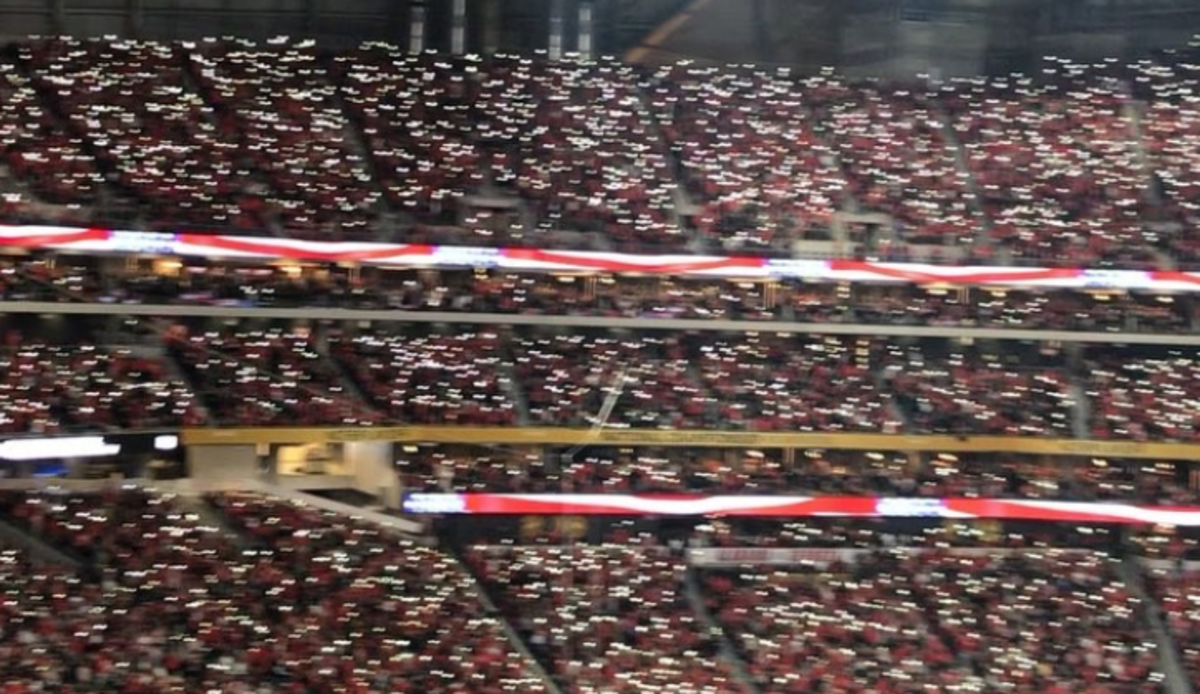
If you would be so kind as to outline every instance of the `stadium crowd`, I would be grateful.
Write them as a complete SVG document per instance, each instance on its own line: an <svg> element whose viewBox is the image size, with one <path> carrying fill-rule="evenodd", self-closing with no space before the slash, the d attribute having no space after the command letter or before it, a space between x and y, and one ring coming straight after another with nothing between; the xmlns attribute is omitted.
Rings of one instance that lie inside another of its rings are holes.
<svg viewBox="0 0 1200 694"><path fill-rule="evenodd" d="M503 357L503 344L495 333L461 333L456 335L422 337L407 339L401 336L361 336L340 340L333 348L336 358L366 396L389 420L426 424L466 424L502 426L516 423L517 413L511 399L513 385L498 367Z"/></svg>
<svg viewBox="0 0 1200 694"><path fill-rule="evenodd" d="M954 129L965 151L995 241L1008 247L1014 255L1038 262L1053 262L1054 257L1069 257L1079 264L1093 266L1109 260L1127 268L1155 262L1141 224L1148 195L1147 175L1139 163L1137 135L1129 114L1130 100L1098 78L1096 84L1057 83L1037 86L1030 78L1012 77L999 80L977 80L952 91L946 105L952 116Z"/></svg>
<svg viewBox="0 0 1200 694"><path fill-rule="evenodd" d="M816 682L835 682L844 692L918 692L931 682L951 688L1119 694L1161 691L1157 654L1144 619L1147 608L1117 576L1114 558L1099 550L1007 547L1003 541L963 537L970 551L951 550L942 527L933 534L942 539L918 552L902 549L917 536L888 535L873 522L825 519L769 532L777 546L864 547L866 555L827 553L793 566L763 566L748 558L726 568L693 568L683 545L618 522L602 543L477 544L464 548L464 560L369 523L252 492L222 492L189 499L117 485L98 492L10 491L0 492L0 519L56 548L77 566L54 565L9 546L0 551L0 574L6 579L0 609L0 668L7 692L235 692L545 692L524 648L565 692L672 690L716 693L750 691L704 614L711 615L757 684L773 691L810 691ZM1195 600L1186 575L1158 570L1150 582L1189 664L1195 665L1189 617ZM691 546L754 546L754 539L701 528Z"/></svg>
<svg viewBox="0 0 1200 694"><path fill-rule="evenodd" d="M131 488L113 488L101 493L5 492L0 495L2 517L79 559L80 568L33 566L27 556L9 550L0 555L0 572L5 578L0 647L5 691L20 694L42 692L148 694L222 691L243 694L298 692L541 692L545 689L508 640L498 619L481 613L477 589L469 574L451 556L376 527L261 495L233 493L215 495L209 500L235 531L204 525L195 512L173 497Z"/></svg>
<svg viewBox="0 0 1200 694"><path fill-rule="evenodd" d="M731 664L720 655L718 644L704 629L689 602L683 582L686 566L679 555L649 535L631 535L611 544L563 546L482 546L469 548L468 561L496 602L498 608L530 645L531 651L568 691L589 694L617 691L646 692L668 689L688 694L738 694L748 691L734 676Z"/></svg>
<svg viewBox="0 0 1200 694"><path fill-rule="evenodd" d="M878 553L850 565L836 564L814 575L811 568L748 567L704 572L708 607L735 641L756 682L774 692L806 692L832 684L838 691L898 694L929 691L931 687L953 691L1003 689L1024 694L1034 692L1116 694L1163 691L1154 642L1139 615L1144 606L1116 575L1111 558L1101 553L1056 550L1015 554Z"/></svg>
<svg viewBox="0 0 1200 694"><path fill-rule="evenodd" d="M714 430L822 432L827 431L1185 441L1200 438L1193 373L1200 358L1193 348L1114 346L1065 350L1050 343L964 342L949 339L748 334L469 329L426 326L385 329L336 324L241 327L200 320L173 324L150 322L151 335L162 334L161 345L107 347L87 333L58 335L54 340L28 338L21 328L8 328L0 345L0 432L27 433L201 425L376 425L385 423L576 426L628 429L699 428Z"/></svg>
<svg viewBox="0 0 1200 694"><path fill-rule="evenodd" d="M1116 332L1185 333L1195 331L1197 308L1189 296L1140 292L1008 289L991 287L951 288L941 286L811 283L789 280L765 281L614 275L563 275L480 270L438 271L363 268L353 276L346 268L172 263L118 269L87 258L53 256L0 262L0 300L143 305L194 305L279 308L303 307L537 315L768 321Z"/></svg>
<svg viewBox="0 0 1200 694"><path fill-rule="evenodd" d="M183 369L217 422L237 422L249 425L338 423L371 425L381 417L352 393L333 362L319 353L308 331L271 329L263 331L208 332L200 334L172 333L167 336L167 351Z"/></svg>
<svg viewBox="0 0 1200 694"><path fill-rule="evenodd" d="M110 349L91 344L54 345L20 343L17 335L10 335L0 354L0 431L7 433L59 433L81 429L102 430L185 426L198 424L204 419L194 393L188 384L170 375L162 363L150 357L136 355L128 349Z"/></svg>
<svg viewBox="0 0 1200 694"><path fill-rule="evenodd" d="M405 491L582 493L652 494L657 493L863 495L917 498L1012 498L1081 501L1112 501L1158 505L1195 505L1200 499L1187 481L1192 469L1190 463L1096 458L1068 458L1010 454L909 453L807 449L796 451L641 447L622 449L590 446L568 456L555 450L421 446L397 454L396 469Z"/></svg>
<svg viewBox="0 0 1200 694"><path fill-rule="evenodd" d="M803 78L784 69L679 65L649 71L615 62L552 61L512 56L411 55L381 44L330 52L298 40L255 45L235 40L165 43L129 40L52 38L9 44L0 57L0 155L15 186L2 209L6 220L92 222L115 215L148 229L229 229L302 238L531 244L570 243L571 234L601 248L673 250L724 249L790 254L793 241L834 241L872 253L929 245L958 248L943 257L1006 262L1168 268L1195 260L1196 242L1186 230L1196 218L1195 149L1188 146L1200 122L1190 95L1194 68L1186 51L1114 70L1049 60L1036 75L969 79L922 85L849 82L828 73ZM857 214L878 214L888 221L838 230Z"/></svg>
<svg viewBox="0 0 1200 694"><path fill-rule="evenodd" d="M721 251L789 255L798 242L832 242L840 255L904 256L909 246L945 247L945 257L1045 265L1189 268L1200 258L1197 69L1187 53L1104 72L1053 62L1039 75L920 86L847 82L828 73L804 79L782 69L680 65L650 71L614 62L410 54L380 44L329 52L298 41L166 43L53 37L0 49L0 224L51 221L83 226L114 221L149 230L224 230L302 239L570 246L665 252ZM485 694L549 692L542 671L565 693L741 694L755 691L892 694L999 691L1011 694L1160 694L1164 679L1147 620L1155 616L1117 565L1131 550L1180 560L1150 573L1149 587L1196 686L1200 686L1200 592L1183 558L1197 546L1161 527L1136 538L1109 525L1048 531L916 520L902 531L880 520L706 520L657 534L616 522L600 542L572 542L552 532L534 542L435 546L367 523L265 495L228 491L191 501L127 486L96 493L0 490L0 523L36 538L75 566L44 566L27 551L0 544L0 693ZM160 330L162 344L118 348L89 339L57 344L8 330L0 341L0 434L214 425L378 425L387 423L979 435L1200 442L1200 354L1193 348L773 333L771 321L1018 328L1184 334L1194 332L1198 308L1186 295L818 284L647 277L132 260L120 271L111 262L66 256L9 258L0 269L0 300L345 308L537 315L758 320L755 333L600 330L187 321ZM1199 504L1191 461L820 450L775 451L585 446L562 450L397 446L396 471L406 491L827 494L1111 501L1163 506ZM864 548L865 560L695 569L687 548Z"/></svg>
<svg viewBox="0 0 1200 694"><path fill-rule="evenodd" d="M1151 570L1148 582L1151 592L1161 607L1166 624L1179 648L1182 664L1186 669L1192 688L1200 685L1200 640L1197 618L1200 607L1200 592L1197 588L1195 564L1181 570L1160 568Z"/></svg>

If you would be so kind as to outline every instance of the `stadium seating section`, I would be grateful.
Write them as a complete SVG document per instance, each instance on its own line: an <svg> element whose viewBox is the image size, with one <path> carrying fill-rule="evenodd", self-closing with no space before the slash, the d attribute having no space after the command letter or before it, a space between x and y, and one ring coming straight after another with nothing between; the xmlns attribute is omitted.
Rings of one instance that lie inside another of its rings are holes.
<svg viewBox="0 0 1200 694"><path fill-rule="evenodd" d="M934 688L985 689L999 685L1017 691L1133 693L1161 691L1161 678L1152 674L1157 665L1153 641L1137 612L1143 608L1114 572L1112 560L1104 554L1052 550L1044 553L948 555L877 554L852 565L832 566L821 572L748 567L705 573L709 608L733 637L755 680L770 691L805 693L828 682L845 692L919 692Z"/></svg>
<svg viewBox="0 0 1200 694"><path fill-rule="evenodd" d="M381 44L332 52L294 41L168 43L58 38L15 43L0 52L0 222L204 231L312 239L791 255L806 242L833 242L836 254L904 259L925 245L950 258L1025 264L1177 269L1200 263L1200 121L1190 56L1086 69L1054 61L1037 76L898 86L743 67L638 68L614 62L412 55ZM368 523L257 493L226 491L197 500L115 486L100 492L0 491L0 521L66 557L73 566L47 565L35 548L0 547L0 692L460 693L741 692L1159 694L1164 679L1150 620L1158 608L1193 683L1200 685L1195 575L1174 563L1196 549L1151 532L1119 539L1111 528L1071 528L1056 537L927 524L902 532L875 521L704 521L683 541L623 529L576 544L553 532L533 542L435 546ZM0 434L213 426L467 424L802 432L854 432L1200 441L1200 355L1194 347L1101 346L770 332L772 322L1189 334L1198 326L1195 302L1182 295L519 273L496 270L433 271L25 256L0 265L2 301L329 308L754 322L764 330L735 332L480 326L154 321L152 341L131 346L106 337L31 339L11 328L0 343ZM1111 458L981 454L580 447L569 451L420 445L397 454L396 473L405 489L436 491L833 494L1120 501L1163 506L1199 503L1188 464ZM807 565L696 568L686 546L862 549L867 559ZM1163 560L1145 573L1149 605L1129 579L1137 551Z"/></svg>
<svg viewBox="0 0 1200 694"><path fill-rule="evenodd" d="M477 587L450 555L361 523L258 495L229 493L211 498L239 539L200 523L195 512L171 497L130 489L111 489L101 494L4 492L0 507L5 519L78 559L81 570L34 566L23 553L9 550L0 555L0 569L5 581L0 649L7 655L0 668L9 691L34 692L34 685L65 692L324 692L455 692L467 683L479 692L544 691L509 643L499 620L480 612Z"/></svg>
<svg viewBox="0 0 1200 694"><path fill-rule="evenodd" d="M160 344L113 348L85 338L63 343L26 340L18 329L9 332L0 348L0 431L16 433L148 428L196 425L376 425L385 423L511 425L762 431L907 433L1185 441L1200 441L1196 386L1200 357L1194 348L1096 346L1067 351L1048 343L982 342L968 345L952 339L604 331L480 330L416 327L356 329L320 325L248 329L210 323L195 328L167 326Z"/></svg>
<svg viewBox="0 0 1200 694"><path fill-rule="evenodd" d="M1195 64L1187 50L1127 66L1083 66L1050 60L1034 75L902 85L851 82L829 74L800 78L783 69L681 65L651 71L611 61L583 62L496 56L412 55L378 43L333 52L292 40L256 45L234 40L182 43L56 38L9 44L0 57L0 151L9 184L2 213L8 221L123 222L149 229L209 229L326 240L408 240L455 243L573 245L603 249L712 250L791 254L794 241L841 239L840 251L902 256L913 244L966 249L947 258L997 258L1003 262L1169 268L1197 261L1200 188L1193 144L1200 127L1193 91ZM877 220L863 226L854 214Z"/></svg>
<svg viewBox="0 0 1200 694"><path fill-rule="evenodd" d="M1153 459L1147 442L1200 442L1200 306L1186 293L851 283L625 274L361 267L351 264L17 253L1 258L0 435L219 427L445 425L601 428L637 435L680 429L749 432L1027 437L1061 455L878 450L412 444L393 446L394 474L407 492L836 495L936 498L1125 502L1170 521L1171 507L1200 504L1194 461ZM1036 75L898 85L743 66L636 67L615 61L412 54L379 43L334 51L296 40L165 42L39 37L0 48L0 222L265 236L306 240L834 257L1160 270L1200 268L1200 48L1125 65L1080 66L1051 59ZM1200 534L1184 528L920 518L697 518L429 519L422 536L297 500L236 489L179 495L111 481L96 485L0 484L0 694L543 694L973 694L1164 694L1176 651L1187 679L1200 689ZM117 305L112 316L46 317L79 304ZM298 309L231 318L223 309ZM204 315L153 317L166 304ZM1122 458L1096 453L1131 441ZM335 320L308 309L352 309Z"/></svg>
<svg viewBox="0 0 1200 694"><path fill-rule="evenodd" d="M1016 498L1085 501L1118 501L1168 505L1193 505L1200 499L1186 480L1187 463L1087 458L1049 458L1012 454L889 453L808 449L785 455L776 450L639 448L626 449L587 447L565 458L538 450L444 446L423 446L397 456L397 470L404 488L415 491L585 493L683 493L871 495L938 498L955 497Z"/></svg>
<svg viewBox="0 0 1200 694"><path fill-rule="evenodd" d="M682 580L687 567L668 547L647 545L498 547L474 548L468 559L488 591L495 595L498 609L530 643L532 653L573 692L600 694L615 686L627 691L653 691L666 688L691 694L747 691L733 677L729 664L718 657L717 643L703 630L687 598Z"/></svg>
<svg viewBox="0 0 1200 694"><path fill-rule="evenodd" d="M282 692L545 692L649 692L806 692L824 681L844 692L923 692L931 685L968 691L999 687L1017 692L1138 694L1162 692L1159 651L1147 619L1153 607L1127 581L1128 571L1108 551L1076 545L1061 549L1006 546L976 536L967 550L906 544L799 558L796 565L768 566L747 559L722 568L694 564L685 543L710 544L716 537L709 526L697 527L690 540L663 542L651 533L618 527L597 543L476 544L441 549L366 521L258 493L229 491L188 498L126 485L95 491L0 491L0 521L41 543L28 549L0 546L3 589L0 669L8 692L62 691L70 694L227 691L250 694ZM1194 591L1186 573L1146 567L1147 585L1194 676ZM848 549L871 534L853 521L826 521L825 540Z"/></svg>

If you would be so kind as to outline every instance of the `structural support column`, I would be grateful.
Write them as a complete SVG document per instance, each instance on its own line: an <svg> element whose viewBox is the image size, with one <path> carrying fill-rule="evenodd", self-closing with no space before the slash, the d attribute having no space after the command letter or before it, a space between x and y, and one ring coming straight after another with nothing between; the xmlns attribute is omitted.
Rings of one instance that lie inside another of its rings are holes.
<svg viewBox="0 0 1200 694"><path fill-rule="evenodd" d="M413 54L419 54L425 50L426 16L426 8L423 3L415 3L410 7L409 24L409 52Z"/></svg>
<svg viewBox="0 0 1200 694"><path fill-rule="evenodd" d="M451 52L455 55L462 55L466 50L466 0L453 0L452 11L451 42Z"/></svg>
<svg viewBox="0 0 1200 694"><path fill-rule="evenodd" d="M582 60L592 60L594 51L593 4L591 0L581 0L578 9L578 37L577 50Z"/></svg>
<svg viewBox="0 0 1200 694"><path fill-rule="evenodd" d="M564 0L552 0L549 22L548 53L549 59L553 61L561 60L563 55L564 13Z"/></svg>
<svg viewBox="0 0 1200 694"><path fill-rule="evenodd" d="M303 17L305 35L310 37L315 33L318 23L317 0L305 0L304 5L304 19Z"/></svg>
<svg viewBox="0 0 1200 694"><path fill-rule="evenodd" d="M483 39L483 52L488 55L494 54L500 49L501 19L500 0L483 0L481 9L482 15L480 19Z"/></svg>
<svg viewBox="0 0 1200 694"><path fill-rule="evenodd" d="M68 33L66 27L66 7L65 0L50 0L51 18L51 22L55 32L61 35Z"/></svg>
<svg viewBox="0 0 1200 694"><path fill-rule="evenodd" d="M127 30L132 37L141 39L144 22L144 4L143 0L128 0L127 5Z"/></svg>

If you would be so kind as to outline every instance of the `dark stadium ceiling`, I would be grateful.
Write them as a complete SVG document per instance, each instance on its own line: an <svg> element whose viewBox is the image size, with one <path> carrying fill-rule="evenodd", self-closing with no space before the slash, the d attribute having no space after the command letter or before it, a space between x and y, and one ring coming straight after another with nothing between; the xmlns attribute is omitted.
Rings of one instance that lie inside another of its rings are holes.
<svg viewBox="0 0 1200 694"><path fill-rule="evenodd" d="M829 65L861 75L970 74L1027 69L1045 54L1087 59L1140 57L1150 51L1182 45L1200 29L1200 3L1195 0L813 0L0 0L0 36L11 38L43 34L135 36L156 39L187 39L231 35L259 40L278 36L309 37L334 47L373 39L411 46L413 19L420 17L424 47L452 50L456 8L461 10L459 45L466 51L500 50L527 53L559 47L565 52L576 50L589 32L593 53L619 55L638 62L659 63L691 58L702 62L750 62L796 66L808 72Z"/></svg>

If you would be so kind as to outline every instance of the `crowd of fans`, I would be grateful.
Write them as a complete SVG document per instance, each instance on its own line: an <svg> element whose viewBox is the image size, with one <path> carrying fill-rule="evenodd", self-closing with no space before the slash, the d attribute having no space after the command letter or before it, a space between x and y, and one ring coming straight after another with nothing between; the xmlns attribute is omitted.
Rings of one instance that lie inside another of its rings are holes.
<svg viewBox="0 0 1200 694"><path fill-rule="evenodd" d="M1 549L0 672L7 693L62 691L68 694L231 691L246 694L281 692L545 692L529 654L564 692L653 691L750 692L744 675L769 691L806 692L833 684L840 692L922 693L932 684L948 690L1123 694L1160 692L1163 681L1143 602L1118 576L1112 555L1092 549L1049 549L1030 535L1019 546L971 532L956 541L941 527L925 538L887 534L877 522L825 519L771 530L774 545L863 549L767 567L750 557L726 568L691 566L684 544L617 522L602 543L474 544L462 557L370 523L256 493L222 492L191 500L117 485L100 492L14 491L0 492L0 519L63 553L75 565L55 565L9 546ZM1194 593L1187 574L1165 569L1151 573L1150 587L1194 675ZM691 547L763 545L712 520L690 540Z"/></svg>
<svg viewBox="0 0 1200 694"><path fill-rule="evenodd" d="M868 338L787 339L751 335L740 339L723 339L702 345L693 363L710 404L708 426L769 430L818 431L897 431L901 423L874 378L872 357L881 345Z"/></svg>
<svg viewBox="0 0 1200 694"><path fill-rule="evenodd" d="M0 159L11 177L23 183L33 196L23 202L19 191L7 191L0 205L0 210L7 216L16 216L25 211L19 203L31 204L34 200L53 206L53 215L67 222L85 222L89 217L90 207L97 202L103 179L92 158L84 149L81 142L59 127L52 114L42 102L30 78L22 72L17 62L10 56L0 57Z"/></svg>
<svg viewBox="0 0 1200 694"><path fill-rule="evenodd" d="M820 286L809 286L792 294L796 320L813 320L820 317L837 321L887 324L1100 331L1105 332L1153 332L1178 333L1191 331L1191 300L1184 296L1069 292L1061 291L1046 292L1011 289L977 289L964 293L956 290L936 287L921 288L861 287L839 292L840 302L835 300L831 290L822 292Z"/></svg>
<svg viewBox="0 0 1200 694"><path fill-rule="evenodd" d="M851 89L843 85L829 84L817 89L820 119L833 141L848 182L848 191L863 209L888 213L892 218L900 241L945 244L972 244L981 221L969 186L967 173L958 169L954 150L936 103L922 95L903 90L883 91L873 86Z"/></svg>
<svg viewBox="0 0 1200 694"><path fill-rule="evenodd" d="M1089 356L1089 382L1086 394L1091 402L1091 435L1105 438L1130 438L1138 440L1196 440L1200 435L1200 418L1197 414L1196 404L1200 394L1194 379L1200 374L1192 355L1171 349L1157 355L1139 355L1109 350L1093 350Z"/></svg>
<svg viewBox="0 0 1200 694"><path fill-rule="evenodd" d="M522 339L515 346L517 374L526 395L531 417L537 423L580 426L593 425L640 428L719 428L765 430L895 430L900 426L872 378L870 352L879 347L873 340L772 338L751 335L741 338L588 336L576 334Z"/></svg>
<svg viewBox="0 0 1200 694"><path fill-rule="evenodd" d="M398 454L396 465L403 489L414 491L650 494L669 493L835 495L887 496L917 498L1009 498L1084 501L1112 501L1158 505L1195 505L1200 499L1187 481L1192 468L1189 463L1097 458L1050 458L1012 454L909 453L807 449L798 451L640 447L623 449L590 446L568 455L555 451L422 445Z"/></svg>
<svg viewBox="0 0 1200 694"><path fill-rule="evenodd" d="M1123 548L1123 528L1103 525L1074 526L1067 524L1032 522L944 521L940 519L864 519L815 517L800 520L748 519L709 522L695 528L691 540L693 547L704 550L752 549L751 556L766 550L801 550L806 553L815 551L818 557L836 554L836 550L889 550L908 548L944 549L966 549L1041 550L1068 547L1108 552Z"/></svg>
<svg viewBox="0 0 1200 694"><path fill-rule="evenodd" d="M19 550L0 551L0 573L5 579L0 642L6 691L19 692L247 692L537 692L545 689L502 625L503 618L564 692L636 691L731 692L749 691L698 608L713 616L758 684L774 691L811 691L817 682L834 683L843 691L918 692L931 683L954 689L1012 688L1016 691L1115 693L1160 691L1157 655L1143 620L1145 607L1117 577L1108 554L1082 550L887 550L877 544L856 560L838 555L819 565L700 569L699 593L688 587L686 554L646 533L617 528L603 544L469 546L464 567L451 555L374 525L254 493L224 492L206 497L227 528L207 526L185 500L127 487L96 493L56 491L0 493L0 516L72 557L79 567L41 565ZM1153 585L1189 664L1192 599L1186 580L1163 574ZM500 613L483 608L489 596Z"/></svg>
<svg viewBox="0 0 1200 694"><path fill-rule="evenodd" d="M939 690L981 691L1003 689L1024 694L1037 692L1107 694L1127 694L1163 691L1155 645L1140 613L1146 607L1116 575L1111 558L1105 554L1077 551L1007 554L879 553L852 564L837 564L815 574L811 570L749 567L704 573L708 607L732 637L756 681L776 692L807 692L831 684L837 691L900 694Z"/></svg>
<svg viewBox="0 0 1200 694"><path fill-rule="evenodd" d="M407 338L400 336L369 335L343 339L333 346L334 354L367 398L391 421L432 424L512 425L518 420L512 397L514 385L499 368L504 357L503 344L496 333L461 333L456 335Z"/></svg>
<svg viewBox="0 0 1200 694"><path fill-rule="evenodd" d="M1180 571L1173 568L1165 568L1152 571L1148 584L1154 597L1161 607L1164 620L1178 648L1182 663L1193 688L1200 686L1200 608L1200 596L1195 567Z"/></svg>
<svg viewBox="0 0 1200 694"><path fill-rule="evenodd" d="M34 568L24 556L9 551L0 556L0 572L5 578L0 647L5 691L24 694L43 691L136 693L225 691L246 694L305 692L542 692L543 687L511 645L498 619L482 614L473 579L451 556L370 525L259 495L231 493L210 499L242 537L202 524L197 515L171 497L126 487L98 494L5 492L0 498L0 512L11 522L78 559L81 567Z"/></svg>
<svg viewBox="0 0 1200 694"><path fill-rule="evenodd" d="M1072 431L1072 411L1076 404L1070 386L1069 373L1060 357L1044 346L1036 352L1027 348L1011 347L1000 350L961 350L940 342L911 346L888 345L883 376L893 397L909 420L920 430L940 433L1014 435L1048 435L1069 436Z"/></svg>
<svg viewBox="0 0 1200 694"><path fill-rule="evenodd" d="M183 368L199 395L204 398L214 419L219 422L235 422L246 425L323 424L371 424L380 420L381 416L353 394L333 361L319 353L313 337L307 330L268 329L259 331L217 331L194 334L178 331L167 335L167 351Z"/></svg>
<svg viewBox="0 0 1200 694"><path fill-rule="evenodd" d="M151 305L159 304L246 307L299 307L608 317L967 327L1106 332L1191 333L1198 317L1196 305L1188 295L989 288L951 288L938 286L805 283L800 281L554 274L475 270L422 270L361 268L356 274L339 267L317 267L162 263L119 269L93 259L59 256L0 263L0 300Z"/></svg>
<svg viewBox="0 0 1200 694"><path fill-rule="evenodd" d="M1200 438L1195 385L1200 357L1193 348L1130 346L1065 350L1050 343L964 342L960 340L706 332L672 333L595 330L565 331L405 326L387 329L317 324L256 328L195 321L163 328L163 347L108 347L94 338L61 336L47 343L11 329L0 346L0 432L15 433L201 425L373 425L387 423L568 426L620 428L816 432L861 432L1183 441Z"/></svg>
<svg viewBox="0 0 1200 694"><path fill-rule="evenodd" d="M1052 262L1065 256L1082 265L1097 265L1109 260L1126 267L1154 263L1142 228L1143 208L1147 206L1148 177L1139 164L1137 137L1127 108L1129 99L1102 80L1095 84L1057 83L1038 85L1031 78L1013 77L997 80L977 80L952 88L946 102L991 224L990 236L1018 256L1037 262Z"/></svg>
<svg viewBox="0 0 1200 694"><path fill-rule="evenodd" d="M875 254L904 243L970 247L967 257L1050 265L1189 266L1200 254L1189 228L1200 219L1194 64L1165 58L1129 68L1138 85L1056 64L1038 78L971 79L928 89L795 77L786 70L681 65L648 72L614 62L410 55L380 44L331 53L297 41L178 43L52 38L0 50L0 222L55 220L84 226L122 210L128 223L153 230L224 229L310 239L557 245L601 238L600 248L788 254L794 241L834 241L844 213L885 215L887 225L850 223L849 239ZM1040 534L916 521L906 534L879 520L704 521L690 537L693 547L864 548L863 561L691 571L682 545L616 524L604 543L474 544L462 557L366 523L256 494L225 492L205 498L223 528L209 527L181 499L115 487L99 494L0 491L0 519L62 552L80 568L39 566L22 550L0 548L0 692L458 693L546 692L539 668L565 692L749 693L739 662L762 691L897 694L992 691L1026 694L1159 694L1163 683L1143 604L1118 576L1112 554L1129 549L1112 527L1075 527L1052 542L1090 550L1047 550ZM813 432L864 432L1200 441L1200 356L1195 350L770 334L770 321L1186 333L1200 322L1187 296L465 271L145 264L117 272L97 259L27 258L0 267L0 299L78 302L326 307L547 315L759 320L765 331L747 334L432 328L170 327L164 350L48 344L9 333L0 344L0 434L200 425L461 424ZM828 494L1112 501L1168 506L1198 503L1190 463L994 454L614 448L555 450L401 446L396 467L406 491ZM1200 686L1195 576L1176 564L1149 582L1194 683ZM1182 559L1187 542L1146 536L1140 546Z"/></svg>
<svg viewBox="0 0 1200 694"><path fill-rule="evenodd" d="M275 215L285 236L311 236L322 239L371 238L375 204L382 197L377 187L370 185L371 177L365 158L356 151L354 134L338 100L338 93L320 58L304 43L262 47L226 41L217 46L203 45L187 53L188 68L206 102L211 105L224 136L239 144L238 159L249 162L273 195L269 212Z"/></svg>
<svg viewBox="0 0 1200 694"><path fill-rule="evenodd" d="M333 62L349 110L359 121L389 200L420 219L445 220L453 202L473 193L500 191L528 203L537 220L537 229L508 228L499 240L518 240L552 229L603 232L617 245L679 246L681 231L670 219L671 179L665 149L655 138L649 115L640 102L633 68L615 63L548 62L511 56L477 57L415 56L377 44L334 56Z"/></svg>
<svg viewBox="0 0 1200 694"><path fill-rule="evenodd" d="M532 421L537 424L586 426L605 425L674 428L696 427L707 419L710 405L693 379L687 346L678 336L625 337L618 335L595 337L572 334L520 339L515 347L516 374L523 389Z"/></svg>
<svg viewBox="0 0 1200 694"><path fill-rule="evenodd" d="M341 691L350 685L363 692L383 690L414 694L421 692L542 692L546 689L508 639L499 618L483 611L477 585L460 563L447 552L424 546L365 522L254 494L227 493L209 497L236 529L253 539L275 563L269 601L264 605L283 644L281 661L293 650L293 662L284 661L289 670L326 680L318 691Z"/></svg>
<svg viewBox="0 0 1200 694"><path fill-rule="evenodd" d="M1200 114L1195 103L1196 54L1194 50L1186 50L1154 60L1141 61L1132 67L1136 77L1132 83L1137 86L1144 103L1142 107L1142 129L1148 157L1147 167L1153 172L1154 190L1162 199L1160 216L1162 223L1155 228L1157 243L1184 266L1195 267L1200 254L1200 245L1189 231L1198 219L1197 212L1200 208L1200 180L1197 176L1194 145L1200 132Z"/></svg>
<svg viewBox="0 0 1200 694"><path fill-rule="evenodd" d="M675 66L660 74L648 97L678 164L682 182L701 208L693 220L698 236L712 245L729 249L772 249L798 238L828 238L833 214L841 208L847 185L839 170L834 151L816 132L816 125L800 85L786 73Z"/></svg>
<svg viewBox="0 0 1200 694"><path fill-rule="evenodd" d="M582 694L598 694L615 691L643 692L667 690L687 694L738 694L749 690L735 678L730 663L720 656L717 641L705 631L685 592L683 580L687 566L679 555L650 536L631 536L613 544L562 546L472 546L467 559L502 613L529 644L532 652L566 691Z"/></svg>
<svg viewBox="0 0 1200 694"><path fill-rule="evenodd" d="M152 357L140 356L127 349L111 349L91 344L52 345L20 342L15 335L10 337L0 349L0 433L59 433L78 429L103 430L186 426L203 423L203 416L190 385L169 375L163 364Z"/></svg>
<svg viewBox="0 0 1200 694"><path fill-rule="evenodd" d="M1052 60L1035 75L971 79L924 86L849 82L829 74L801 78L785 69L677 65L649 72L613 61L585 62L498 56L412 55L379 43L331 53L299 41L162 43L127 40L53 38L8 45L0 60L0 158L19 188L5 199L4 214L11 220L50 218L86 222L116 205L148 228L214 228L322 239L470 239L482 243L540 244L562 232L597 235L607 247L685 250L702 247L787 254L793 241L843 240L874 253L918 243L961 247L967 256L1049 264L1163 266L1167 254L1190 264L1198 246L1187 230L1196 219L1195 139L1200 122L1190 93L1195 69L1186 53L1114 69L1093 69ZM855 222L839 233L838 212L884 215L864 236Z"/></svg>
<svg viewBox="0 0 1200 694"><path fill-rule="evenodd" d="M233 134L223 130L212 107L186 86L183 53L178 46L130 41L85 41L63 38L19 47L19 59L28 70L44 109L64 127L70 140L85 145L94 158L94 166L114 184L117 193L134 199L138 217L151 229L170 229L175 227L257 229L265 227L261 198L252 191L252 174L241 161L244 154Z"/></svg>
<svg viewBox="0 0 1200 694"><path fill-rule="evenodd" d="M517 372L535 421L550 424L597 424L641 428L719 428L802 431L898 431L905 423L915 431L960 434L983 433L1040 436L1071 436L1076 405L1071 389L1071 373L1061 358L1021 349L955 348L941 340L907 345L873 338L744 336L735 339L720 337L591 337L575 334L520 340L516 346Z"/></svg>

